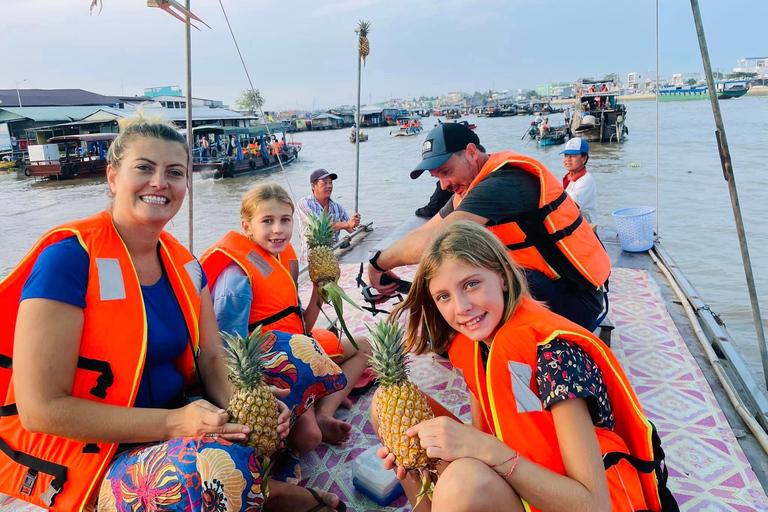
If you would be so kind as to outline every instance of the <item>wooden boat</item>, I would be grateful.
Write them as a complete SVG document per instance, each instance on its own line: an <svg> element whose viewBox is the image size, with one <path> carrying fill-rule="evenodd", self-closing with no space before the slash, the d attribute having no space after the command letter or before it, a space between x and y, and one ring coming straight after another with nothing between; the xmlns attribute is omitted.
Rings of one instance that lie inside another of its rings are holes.
<svg viewBox="0 0 768 512"><path fill-rule="evenodd" d="M445 115L447 119L460 119L462 116L460 111L456 108L451 108L453 109L447 109Z"/></svg>
<svg viewBox="0 0 768 512"><path fill-rule="evenodd" d="M621 141L629 131L625 124L626 114L626 106L622 103L618 103L618 92L595 92L593 93L583 93L576 106L574 116L572 120L571 129L573 136L582 138L589 142L602 142Z"/></svg>
<svg viewBox="0 0 768 512"><path fill-rule="evenodd" d="M559 126L557 127L551 127L543 136L539 136L537 145L540 147L544 147L549 146L562 144L566 142L567 134L567 129L563 126Z"/></svg>
<svg viewBox="0 0 768 512"><path fill-rule="evenodd" d="M48 139L46 144L28 146L29 158L22 163L25 175L47 179L67 179L93 177L105 175L107 166L106 155L110 144L117 137L117 133L98 133L94 134L86 134L59 136Z"/></svg>
<svg viewBox="0 0 768 512"><path fill-rule="evenodd" d="M716 86L718 93L718 99L728 99L737 98L747 94L748 90L746 81L740 80L729 80L731 81L719 82Z"/></svg>
<svg viewBox="0 0 768 512"><path fill-rule="evenodd" d="M364 133L361 132L359 138L360 142L363 142L368 141L368 134ZM350 135L349 139L351 143L356 143L355 137L351 135Z"/></svg>
<svg viewBox="0 0 768 512"><path fill-rule="evenodd" d="M280 167L278 159L271 149L266 154L249 149L249 145L267 143L268 131L264 125L251 127L225 127L208 125L194 128L193 171L202 173L203 178L227 178L245 174L268 171ZM278 155L284 166L296 160L302 148L301 143L287 142ZM269 128L275 138L283 141L289 125L282 123L271 123ZM203 137L209 137L209 148L205 150L199 145Z"/></svg>
<svg viewBox="0 0 768 512"><path fill-rule="evenodd" d="M411 116L409 115L400 117L395 121L399 129L398 131L391 131L389 135L396 136L413 136L424 130L419 116Z"/></svg>

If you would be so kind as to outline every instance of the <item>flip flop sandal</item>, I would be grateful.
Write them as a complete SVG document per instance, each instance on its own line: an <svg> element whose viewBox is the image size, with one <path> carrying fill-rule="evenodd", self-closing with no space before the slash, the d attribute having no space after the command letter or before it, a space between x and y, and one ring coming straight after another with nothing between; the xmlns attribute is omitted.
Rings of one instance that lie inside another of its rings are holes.
<svg viewBox="0 0 768 512"><path fill-rule="evenodd" d="M346 512L347 509L346 504L339 499L338 505L334 508L329 505L325 504L317 492L312 488L306 488L318 502L318 504L305 512L317 512L321 510L326 507L339 512Z"/></svg>
<svg viewBox="0 0 768 512"><path fill-rule="evenodd" d="M375 384L376 373L371 367L367 367L364 371L361 376L355 384L352 390L350 391L350 395L361 395L367 393Z"/></svg>

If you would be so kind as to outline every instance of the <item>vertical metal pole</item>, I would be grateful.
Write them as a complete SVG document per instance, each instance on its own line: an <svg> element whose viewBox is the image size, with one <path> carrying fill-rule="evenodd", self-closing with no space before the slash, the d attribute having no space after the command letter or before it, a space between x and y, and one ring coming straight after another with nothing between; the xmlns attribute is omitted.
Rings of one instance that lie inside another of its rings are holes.
<svg viewBox="0 0 768 512"><path fill-rule="evenodd" d="M712 72L710 60L699 7L698 0L691 0L691 4L709 91L716 127L715 135L717 140L724 177L728 184L747 283L762 363L764 376L768 388L768 348L766 342L748 247L732 164L718 99L716 87Z"/></svg>
<svg viewBox="0 0 768 512"><path fill-rule="evenodd" d="M656 239L660 238L660 233L659 226L660 222L659 201L659 0L656 0L656 85L655 89L656 125L656 209L655 215L656 219Z"/></svg>
<svg viewBox="0 0 768 512"><path fill-rule="evenodd" d="M19 87L18 86L18 82L16 86L17 92L17 96L20 109L22 106L20 95Z"/></svg>
<svg viewBox="0 0 768 512"><path fill-rule="evenodd" d="M188 170L187 174L188 184L188 247L190 252L194 253L193 246L193 205L194 201L193 196L193 157L194 135L192 124L192 94L191 90L192 86L191 57L191 30L190 19L187 15L185 27L185 45L186 67L186 128L188 148ZM190 0L186 0L186 8L189 13L191 11Z"/></svg>
<svg viewBox="0 0 768 512"><path fill-rule="evenodd" d="M361 54L359 41L359 37L358 35L357 68L357 85L356 134L356 175L355 198L355 213L359 213L359 154L360 132L360 118L361 120L360 107L361 81Z"/></svg>

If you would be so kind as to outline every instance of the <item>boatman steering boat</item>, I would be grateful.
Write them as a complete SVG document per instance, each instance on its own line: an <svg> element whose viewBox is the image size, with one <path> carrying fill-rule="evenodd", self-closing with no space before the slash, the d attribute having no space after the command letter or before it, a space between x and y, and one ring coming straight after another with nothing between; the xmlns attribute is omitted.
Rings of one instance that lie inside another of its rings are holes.
<svg viewBox="0 0 768 512"><path fill-rule="evenodd" d="M394 293L398 283L381 285L382 274L397 277L391 269L417 262L432 239L455 222L469 220L484 226L498 237L506 247L511 257L524 271L533 297L548 304L551 310L592 331L603 308L604 294L602 288L610 273L611 265L610 259L574 201L567 195L560 181L541 163L531 158L509 151L487 154L477 135L462 124L446 123L431 129L422 146L422 160L409 175L416 180L425 170L440 180L442 188L454 192L454 198L427 223L371 257L368 269L370 284L384 296Z"/></svg>

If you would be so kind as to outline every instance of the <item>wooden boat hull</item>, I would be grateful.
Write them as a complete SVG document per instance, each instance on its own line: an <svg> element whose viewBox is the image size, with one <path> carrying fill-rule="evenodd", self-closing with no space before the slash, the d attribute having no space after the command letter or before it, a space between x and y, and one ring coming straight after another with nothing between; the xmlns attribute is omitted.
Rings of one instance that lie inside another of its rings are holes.
<svg viewBox="0 0 768 512"><path fill-rule="evenodd" d="M718 99L727 99L738 98L745 95L747 93L747 89L739 89L737 90L727 90L719 92Z"/></svg>
<svg viewBox="0 0 768 512"><path fill-rule="evenodd" d="M194 163L192 171L201 173L203 178L211 178L216 179L236 177L242 175L267 172L281 167L275 155L271 155L267 158L263 158L259 156L245 159L241 161L236 161L232 158L220 162ZM293 162L298 158L299 149L289 148L292 150L283 152L280 154L283 165L288 165Z"/></svg>
<svg viewBox="0 0 768 512"><path fill-rule="evenodd" d="M107 162L100 160L94 160L92 161L84 161L57 163L48 163L26 162L24 169L24 174L29 177L33 177L45 179L66 180L103 176L106 174Z"/></svg>
<svg viewBox="0 0 768 512"><path fill-rule="evenodd" d="M566 140L566 134L562 133L551 136L547 135L539 139L538 144L539 147L543 147L555 145L564 144Z"/></svg>

